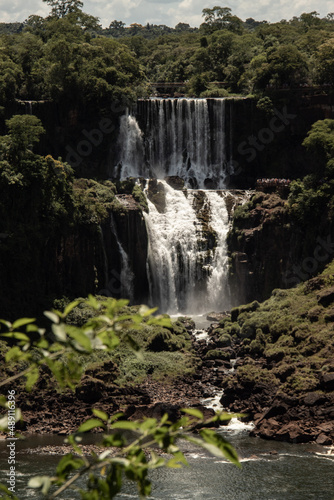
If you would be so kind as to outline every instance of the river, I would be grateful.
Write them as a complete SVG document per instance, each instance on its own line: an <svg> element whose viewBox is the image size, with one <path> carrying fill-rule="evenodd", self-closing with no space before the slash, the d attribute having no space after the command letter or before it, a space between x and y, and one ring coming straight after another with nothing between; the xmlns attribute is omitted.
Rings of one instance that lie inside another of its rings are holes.
<svg viewBox="0 0 334 500"><path fill-rule="evenodd" d="M151 474L153 486L150 500L297 500L334 500L334 477L333 473L334 457L326 454L328 450L316 445L296 445L263 440L249 437L247 431L238 425L234 428L223 428L219 431L233 443L243 464L241 470L227 461L213 457L185 442L183 449L190 466L179 469L155 469ZM20 499L43 498L38 492L26 488L27 480L34 475L52 475L60 456L35 453L31 453L31 449L41 446L62 444L63 438L59 436L32 436L22 442L17 442L16 493ZM8 471L6 441L0 441L0 480L5 482ZM138 498L135 487L125 481L123 491L116 499ZM74 500L81 497L69 491L60 497ZM96 440L96 436L87 436L92 441Z"/></svg>

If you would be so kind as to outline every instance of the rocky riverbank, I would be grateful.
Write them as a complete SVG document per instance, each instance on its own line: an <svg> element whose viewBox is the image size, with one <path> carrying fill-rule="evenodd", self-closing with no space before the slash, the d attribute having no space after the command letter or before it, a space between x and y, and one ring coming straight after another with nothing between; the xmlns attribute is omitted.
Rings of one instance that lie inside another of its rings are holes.
<svg viewBox="0 0 334 500"><path fill-rule="evenodd" d="M188 318L175 319L170 328L144 327L137 339L144 349L144 360L140 361L128 351L113 359L94 359L88 364L80 381L73 391L55 389L47 367L43 368L36 386L30 394L19 388L17 392L17 404L23 411L22 431L28 433L50 433L66 434L73 431L84 421L92 416L92 408L98 408L110 415L122 411L125 419L140 419L144 417L160 417L167 412L171 421L179 418L183 407L195 407L201 409L207 418L213 415L213 409L204 409L203 400L222 392L221 403L228 411L246 414L245 420L254 421L253 436L296 443L314 442L321 445L332 445L334 441L334 354L333 331L334 307L334 261L322 274L290 290L275 289L268 300L260 304L256 301L217 315L210 313L211 327L201 335L194 333L194 323Z"/></svg>
<svg viewBox="0 0 334 500"><path fill-rule="evenodd" d="M294 289L287 290L275 289L268 300L260 304L256 301L247 305L232 309L231 315L212 325L209 334L209 343L203 346L202 357L210 359L216 375L222 371L222 381L215 381L224 391L220 402L230 411L246 413L255 425L251 435L295 443L312 442L323 445L331 445L334 441L334 345L333 341L334 295L334 267L333 262L321 275L308 281ZM230 358L235 358L235 370L226 373L226 364Z"/></svg>

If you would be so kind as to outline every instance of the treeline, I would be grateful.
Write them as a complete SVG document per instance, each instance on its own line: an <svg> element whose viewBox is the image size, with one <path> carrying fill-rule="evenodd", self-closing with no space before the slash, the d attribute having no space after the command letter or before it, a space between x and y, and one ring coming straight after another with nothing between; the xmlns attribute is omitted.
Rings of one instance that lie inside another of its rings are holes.
<svg viewBox="0 0 334 500"><path fill-rule="evenodd" d="M254 93L259 94L271 87L297 87L303 85L334 84L334 16L330 14L322 20L316 12L305 13L288 21L284 20L277 23L257 22L250 18L245 22L232 14L229 8L216 7L203 10L204 22L196 32L186 30L162 35L151 40L146 38L147 27L138 28L134 35L131 28L123 28L123 37L118 39L134 51L145 70L146 77L151 81L188 81L188 95L219 95L219 86L208 82L223 82L227 91L244 94ZM116 25L111 23L113 33Z"/></svg>
<svg viewBox="0 0 334 500"><path fill-rule="evenodd" d="M0 105L5 106L7 102L14 99L32 100L55 99L101 106L104 101L114 98L131 100L149 95L148 82L187 82L187 94L196 96L205 95L214 96L229 92L245 94L262 94L267 88L293 87L322 84L334 86L334 13L321 19L316 11L276 23L260 22L250 18L244 22L225 7L208 8L203 10L204 21L199 28L192 28L188 23L179 23L173 29L163 25L148 24L144 26L135 23L128 27L121 21L113 20L108 28L102 29L97 18L84 13L81 9L82 3L77 0L68 1L51 2L54 7L48 17L30 16L24 23L0 24L1 51L0 56ZM62 10L73 3L72 9Z"/></svg>

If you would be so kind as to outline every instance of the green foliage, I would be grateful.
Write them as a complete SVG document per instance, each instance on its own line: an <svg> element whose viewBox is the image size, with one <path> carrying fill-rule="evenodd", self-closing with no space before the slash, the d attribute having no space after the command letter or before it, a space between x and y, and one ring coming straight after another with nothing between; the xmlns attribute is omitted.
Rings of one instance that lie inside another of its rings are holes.
<svg viewBox="0 0 334 500"><path fill-rule="evenodd" d="M46 3L51 7L51 15L58 17L64 17L71 13L75 13L83 7L83 2L79 0L42 0Z"/></svg>
<svg viewBox="0 0 334 500"><path fill-rule="evenodd" d="M267 96L266 96L259 99L256 105L257 108L264 111L265 113L269 115L273 115L274 108L272 100Z"/></svg>
<svg viewBox="0 0 334 500"><path fill-rule="evenodd" d="M151 491L151 484L147 476L151 469L164 466L178 468L188 463L178 443L186 440L221 458L226 458L238 466L240 465L236 452L227 441L211 429L202 427L225 421L235 416L218 413L209 420L205 420L202 413L196 409L184 409L185 415L176 422L170 422L166 413L159 422L154 418L149 418L141 422L126 421L121 413L109 416L106 412L92 408L93 417L83 422L75 433L67 437L67 442L72 445L74 451L62 457L53 476L39 476L29 479L28 488L36 489L54 499L69 488L79 491L82 498L113 498L121 491L123 474L137 485L138 493L141 498L147 497ZM130 330L140 330L143 324L173 328L168 318L151 316L155 310L143 306L130 315L124 311L127 301L110 299L102 301L90 296L84 304L95 312L80 328L66 322L71 314L79 305L78 301L69 303L63 311L46 311L45 315L51 323L52 335L46 334L46 330L38 327L33 318L23 318L13 322L1 321L2 337L11 339L12 345L5 354L5 365L24 362L27 367L4 380L0 383L0 387L22 377L27 377L26 387L29 391L37 380L40 368L46 364L60 385L72 388L73 381L81 375L81 365L75 353L89 355L95 350L112 351L124 341L138 355L139 346L129 334ZM103 429L102 446L101 454L92 453L88 460L78 445L82 433L90 432L97 429ZM76 486L76 480L81 477L87 477L87 488L83 490ZM59 362L66 352L72 359L70 371L67 364ZM7 419L0 419L1 431L7 431ZM132 431L134 438L127 438L123 431ZM196 437L190 432L197 427L201 428ZM4 397L0 401L1 406L8 408ZM159 456L157 449L170 456ZM6 491L5 486L0 484L1 491ZM148 456L143 447L150 452Z"/></svg>
<svg viewBox="0 0 334 500"><path fill-rule="evenodd" d="M321 83L330 84L333 88L334 82L334 38L333 36L321 44L318 48L315 58L316 62L317 80Z"/></svg>
<svg viewBox="0 0 334 500"><path fill-rule="evenodd" d="M332 274L334 270L334 260L319 276L293 289L285 290L275 289L269 299L260 304L256 302L247 305L232 309L231 314L231 321L220 325L219 330L231 335L232 347L248 358L242 367L237 367L235 374L235 384L240 383L245 386L260 386L267 384L273 387L280 387L280 391L295 397L299 397L303 394L318 389L321 383L320 372L323 366L331 370L333 353L332 342L333 305L324 306L319 303L320 297L329 293L332 286ZM225 382L229 388L235 387L230 381ZM208 351L207 356L212 358L212 351Z"/></svg>
<svg viewBox="0 0 334 500"><path fill-rule="evenodd" d="M210 350L206 353L205 358L211 360L215 359L219 359L229 361L231 356L230 352L229 352L222 350L216 349L212 349L214 350Z"/></svg>
<svg viewBox="0 0 334 500"><path fill-rule="evenodd" d="M9 132L10 141L9 142L9 147L10 153L17 155L24 153L30 147L35 143L39 142L40 135L45 133L45 130L42 125L40 119L33 115L16 115L6 121Z"/></svg>
<svg viewBox="0 0 334 500"><path fill-rule="evenodd" d="M140 186L136 184L133 188L132 191L132 195L134 199L138 202L142 209L143 210L146 212L148 212L148 207L147 200Z"/></svg>
<svg viewBox="0 0 334 500"><path fill-rule="evenodd" d="M320 120L314 123L303 142L303 146L307 149L309 153L313 154L315 162L317 162L317 166L315 172L319 178L325 173L332 175L331 166L331 161L334 157L334 120L330 119L326 119L324 120ZM325 165L327 165L327 171L324 172Z"/></svg>

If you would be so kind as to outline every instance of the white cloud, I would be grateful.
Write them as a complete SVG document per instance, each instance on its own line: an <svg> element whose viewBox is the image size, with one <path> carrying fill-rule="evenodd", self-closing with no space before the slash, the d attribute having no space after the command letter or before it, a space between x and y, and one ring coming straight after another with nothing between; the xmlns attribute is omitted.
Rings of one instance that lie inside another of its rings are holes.
<svg viewBox="0 0 334 500"><path fill-rule="evenodd" d="M84 4L84 11L92 15L99 17L103 26L108 26L112 20L116 19L124 22L128 25L134 22L144 24L148 22L156 24L163 24L173 27L179 22L185 22L193 26L199 26L203 20L201 15L203 9L220 3L215 0L203 2L203 0L94 0L86 0ZM284 18L288 20L305 12L318 11L323 18L327 13L334 11L334 6L332 0L294 0L278 0L274 2L270 0L261 0L251 3L245 0L224 0L223 5L232 8L232 13L244 20L251 17L257 20L266 20L270 22L279 21ZM6 22L23 21L32 14L46 16L51 9L41 0L10 0L1 0L0 22Z"/></svg>

